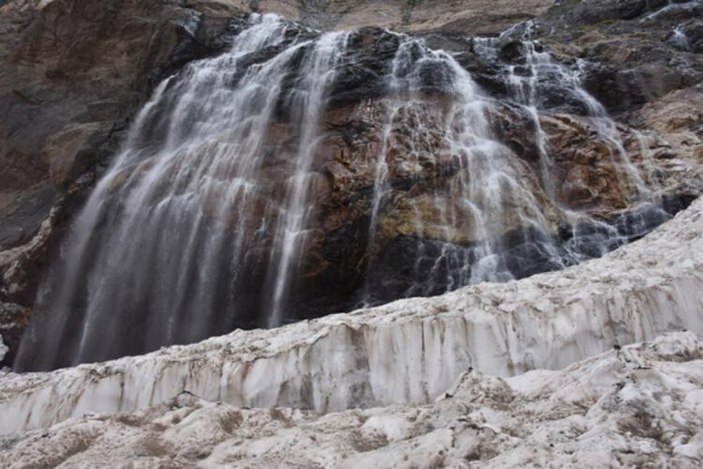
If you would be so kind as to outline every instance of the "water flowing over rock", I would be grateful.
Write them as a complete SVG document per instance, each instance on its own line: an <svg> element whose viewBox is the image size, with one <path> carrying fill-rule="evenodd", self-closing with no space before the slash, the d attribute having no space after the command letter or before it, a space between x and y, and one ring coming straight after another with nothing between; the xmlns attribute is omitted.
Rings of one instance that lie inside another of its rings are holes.
<svg viewBox="0 0 703 469"><path fill-rule="evenodd" d="M649 161L630 159L620 128L582 85L583 63L560 64L531 36L532 22L508 30L496 39L464 38L464 57L430 47L425 40L371 28L345 33L321 33L272 15L254 15L233 29L230 50L216 57L193 62L161 83L133 123L122 148L71 226L64 248L40 290L32 323L16 360L17 369L43 369L146 352L168 344L193 342L240 327L269 326L405 297L434 295L484 281L506 281L560 268L601 255L646 233L688 202L669 187L657 186L650 175L658 169ZM506 87L506 96L491 96L461 63L468 58L489 64ZM93 131L72 127L51 139L48 152L80 147ZM51 176L61 182L76 163L55 166ZM573 144L579 137L584 141L574 156ZM101 337L104 330L111 331L111 341Z"/></svg>
<svg viewBox="0 0 703 469"><path fill-rule="evenodd" d="M17 351L20 334L36 298L36 289L58 249L67 227L124 138L129 123L159 81L191 60L221 51L241 15L237 10L222 4L196 0L187 4L149 0L143 2L50 0L13 0L0 7L0 219L0 302L20 305L16 319L3 314L0 327L10 349L5 363L11 363ZM197 35L190 34L196 18Z"/></svg>
<svg viewBox="0 0 703 469"><path fill-rule="evenodd" d="M2 360L7 352L8 351L8 347L3 343L2 336L0 336L0 360Z"/></svg>

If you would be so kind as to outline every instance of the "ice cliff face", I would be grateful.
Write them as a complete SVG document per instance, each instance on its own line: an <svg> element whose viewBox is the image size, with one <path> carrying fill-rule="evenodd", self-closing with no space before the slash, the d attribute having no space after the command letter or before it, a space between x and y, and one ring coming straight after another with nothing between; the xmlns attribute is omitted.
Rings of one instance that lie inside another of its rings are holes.
<svg viewBox="0 0 703 469"><path fill-rule="evenodd" d="M700 287L703 281L703 201L699 201L647 237L605 257L559 272L544 274L504 284L483 284L435 298L402 300L383 307L337 315L267 331L240 331L192 345L166 348L152 354L47 373L5 375L0 382L0 429L5 433L48 426L83 414L131 412L159 405L186 390L204 399L244 407L292 407L326 413L352 408L399 404L424 404L440 396L467 368L503 378L539 368L558 369L618 345L653 339L664 332L687 330L703 335L703 291Z"/></svg>
<svg viewBox="0 0 703 469"><path fill-rule="evenodd" d="M432 404L418 407L398 406L365 410L352 410L321 416L309 410L271 409L242 409L223 403L208 402L186 392L156 407L117 415L90 415L60 423L50 428L0 439L0 457L12 467L57 466L64 467L138 464L142 467L156 467L165 464L176 467L274 467L278 466L351 468L360 467L573 467L642 466L701 467L703 452L703 340L692 333L671 333L648 343L616 349L558 371L533 371L516 378L500 379L472 371L463 372L448 391Z"/></svg>

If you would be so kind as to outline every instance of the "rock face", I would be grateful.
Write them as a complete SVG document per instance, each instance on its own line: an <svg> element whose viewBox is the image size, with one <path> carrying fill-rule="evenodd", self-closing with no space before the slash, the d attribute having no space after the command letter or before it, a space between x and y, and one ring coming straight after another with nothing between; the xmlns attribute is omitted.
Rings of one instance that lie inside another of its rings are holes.
<svg viewBox="0 0 703 469"><path fill-rule="evenodd" d="M314 154L310 158L304 199L316 202L306 213L304 255L294 262L295 277L285 287L287 320L302 319L409 296L438 294L475 281L514 279L562 267L603 253L643 235L694 199L700 191L701 116L696 107L703 64L698 54L699 4L671 7L662 2L569 2L497 2L489 15L474 1L461 1L440 7L426 2L157 2L55 2L11 2L3 7L3 74L0 81L8 118L1 123L3 171L8 184L0 204L1 272L0 299L19 312L35 306L38 279L47 274L47 264L61 255L59 241L125 136L129 121L159 81L194 59L218 55L230 46L247 26L240 11L277 11L306 24L326 28L365 27L353 33L321 114ZM261 318L274 308L267 299L278 282L271 272L284 263L272 260L278 241L262 224L243 224L248 254L240 266L248 275L235 282L225 274L206 310L217 312L219 323L189 341L241 327L267 325ZM290 164L300 155L299 120L289 103L280 100L260 153L267 160L255 177L271 186L250 207L254 216L271 221L288 208ZM456 146L478 147L459 129L468 119L457 119L457 104L469 96L485 108L479 112L489 124L478 140L493 146L490 159L511 161L492 190L481 168L466 166ZM219 213L217 195L202 203L202 216L232 225L240 220L233 213ZM435 67L417 67L412 84L402 73L403 54L433 61ZM284 91L293 96L304 80L299 65L281 79ZM319 35L302 25L291 25L284 47ZM246 60L254 68L281 53L281 45L255 52ZM17 333L26 322L25 312L11 323L9 361L15 358ZM134 344L94 359L155 349L136 337ZM427 49L412 45L414 39L387 32L378 25L421 34ZM479 91L456 93L455 79L464 73ZM145 297L130 306L136 318L154 302ZM478 186L485 199L465 204L457 202ZM78 295L67 301L82 314L85 299ZM78 284L85 285L91 270L82 264ZM121 174L126 179L149 168L141 166ZM501 214L477 221L476 211ZM46 290L63 291L65 286L49 282ZM115 178L115 193L125 179ZM140 331L142 324L124 320ZM232 291L239 304L231 308Z"/></svg>
<svg viewBox="0 0 703 469"><path fill-rule="evenodd" d="M703 339L691 333L674 333L646 343L613 350L558 371L535 371L516 378L504 379L466 370L438 400L425 406L399 406L334 413L323 416L309 410L240 408L220 402L210 402L186 391L157 407L115 415L89 414L44 429L12 435L0 447L0 456L13 467L40 466L146 465L155 467L165 464L177 467L241 465L327 467L522 467L526 465L595 466L645 465L699 467L703 459L703 436L702 429Z"/></svg>
<svg viewBox="0 0 703 469"><path fill-rule="evenodd" d="M259 12L274 12L295 21L299 21L320 29L331 29L346 30L372 26L406 32L416 32L431 31L442 28L448 31L457 31L474 35L497 34L517 23L531 19L545 12L554 2L550 0L495 0L488 12L485 3L478 0L455 0L439 4L435 2L396 0L305 0L301 1L289 0L225 0L226 3L232 4L244 10L251 8Z"/></svg>
<svg viewBox="0 0 703 469"><path fill-rule="evenodd" d="M220 401L238 407L289 407L329 413L351 408L428 403L441 395L468 368L499 377L512 376L535 369L558 369L621 344L653 339L663 333L685 329L703 335L701 274L703 265L703 199L646 237L611 254L556 273L548 273L505 284L486 283L434 298L403 300L382 307L303 322L271 330L241 331L192 345L165 348L151 354L46 373L6 374L0 380L0 429L5 433L44 427L88 413L131 412L162 404L184 390L210 401Z"/></svg>

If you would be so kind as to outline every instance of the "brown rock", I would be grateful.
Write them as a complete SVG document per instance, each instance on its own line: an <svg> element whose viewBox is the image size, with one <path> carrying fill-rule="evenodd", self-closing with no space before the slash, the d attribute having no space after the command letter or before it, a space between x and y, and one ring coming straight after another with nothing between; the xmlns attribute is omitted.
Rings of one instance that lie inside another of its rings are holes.
<svg viewBox="0 0 703 469"><path fill-rule="evenodd" d="M57 189L62 189L95 163L95 152L101 143L107 139L112 124L104 122L81 124L71 124L61 131L51 136L42 150L43 159L48 162L51 180Z"/></svg>

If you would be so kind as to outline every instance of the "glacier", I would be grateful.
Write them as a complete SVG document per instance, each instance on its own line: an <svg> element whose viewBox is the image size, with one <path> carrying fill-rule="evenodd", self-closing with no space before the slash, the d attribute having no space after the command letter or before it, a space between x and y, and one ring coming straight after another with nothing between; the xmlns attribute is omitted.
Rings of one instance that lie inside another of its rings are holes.
<svg viewBox="0 0 703 469"><path fill-rule="evenodd" d="M327 467L344 468L367 467L615 467L699 467L703 459L703 339L690 332L669 333L650 342L615 349L557 371L538 370L508 379L492 377L470 369L460 375L450 389L433 402L423 406L393 406L371 409L357 409L321 415L309 410L277 408L247 409L205 400L185 392L156 407L115 415L87 415L15 437L0 438L0 457L12 467L117 467Z"/></svg>

